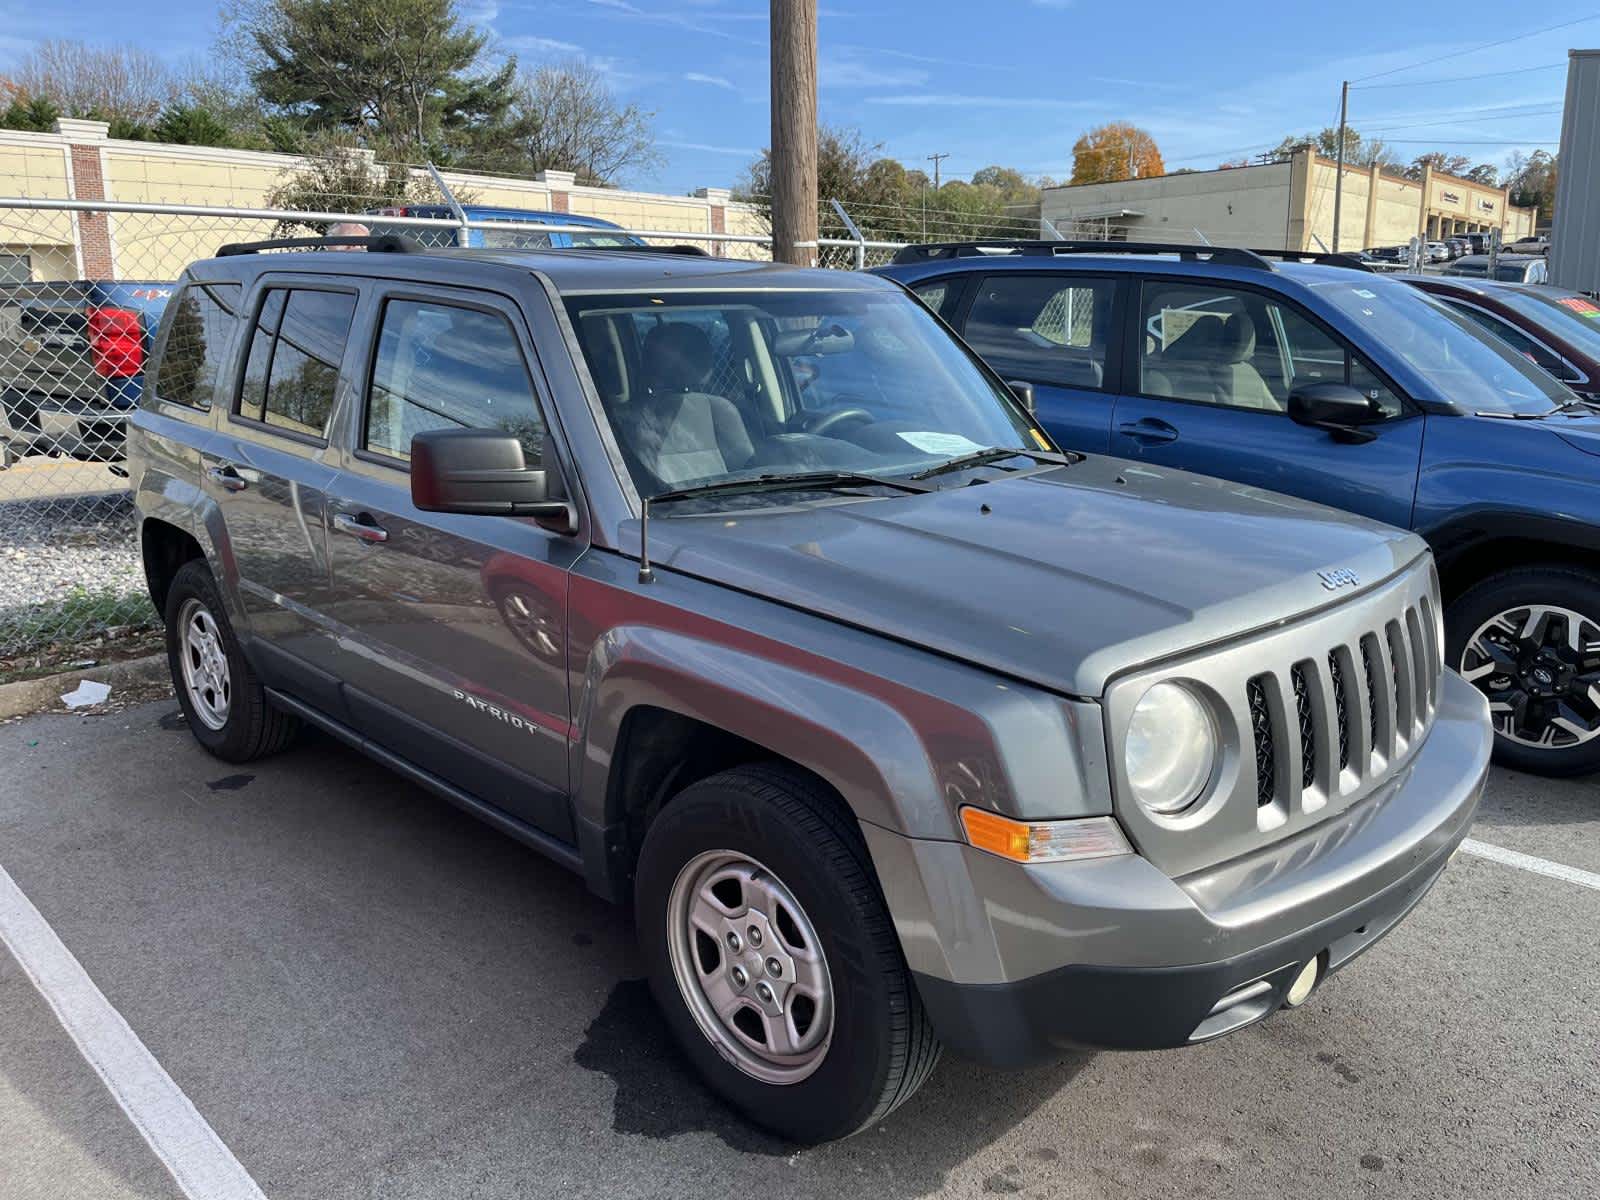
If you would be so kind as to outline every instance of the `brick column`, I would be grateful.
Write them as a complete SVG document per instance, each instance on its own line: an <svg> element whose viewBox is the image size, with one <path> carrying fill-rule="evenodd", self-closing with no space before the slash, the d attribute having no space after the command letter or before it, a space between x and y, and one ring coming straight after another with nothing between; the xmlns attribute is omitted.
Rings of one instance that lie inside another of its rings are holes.
<svg viewBox="0 0 1600 1200"><path fill-rule="evenodd" d="M576 175L572 172L553 170L541 170L535 174L535 180L547 185L550 190L550 206L552 211L559 213L570 213L570 189L575 185Z"/></svg>
<svg viewBox="0 0 1600 1200"><path fill-rule="evenodd" d="M728 233L726 221L727 205L731 197L731 190L722 188L699 188L692 194L698 198L708 201L709 227L711 233ZM726 252L726 243L718 241L710 243L710 253L715 256L723 256Z"/></svg>
<svg viewBox="0 0 1600 1200"><path fill-rule="evenodd" d="M106 200L108 196L102 166L101 151L110 127L104 122L64 118L58 118L53 130L66 140L71 168L71 198L86 201ZM101 212L79 212L74 214L74 224L77 231L79 261L82 277L89 279L114 279L116 274L108 214Z"/></svg>

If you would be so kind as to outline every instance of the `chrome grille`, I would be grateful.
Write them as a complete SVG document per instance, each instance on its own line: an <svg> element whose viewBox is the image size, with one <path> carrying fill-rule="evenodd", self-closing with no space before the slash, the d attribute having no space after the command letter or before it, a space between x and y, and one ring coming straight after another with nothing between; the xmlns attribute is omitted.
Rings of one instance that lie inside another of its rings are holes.
<svg viewBox="0 0 1600 1200"><path fill-rule="evenodd" d="M1286 672L1287 688L1278 688L1276 672L1255 676L1247 682L1247 695L1255 744L1258 802L1263 807L1316 794L1312 808L1352 782L1339 777L1353 770L1358 777L1371 777L1399 758L1426 728L1437 694L1437 647L1433 645L1431 616L1422 603L1412 603L1397 617L1384 621L1346 646L1336 646L1322 656L1297 662ZM1346 676L1339 659L1359 646L1365 685L1353 697L1346 692ZM1366 713L1365 757L1353 759L1348 714L1351 707ZM1283 739L1295 742L1293 755ZM1271 781L1258 776L1271 771Z"/></svg>

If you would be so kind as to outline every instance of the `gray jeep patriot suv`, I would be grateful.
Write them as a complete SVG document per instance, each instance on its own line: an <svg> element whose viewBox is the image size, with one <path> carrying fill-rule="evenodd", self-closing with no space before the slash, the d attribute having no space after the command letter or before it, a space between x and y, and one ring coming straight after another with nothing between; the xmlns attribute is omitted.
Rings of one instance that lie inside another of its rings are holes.
<svg viewBox="0 0 1600 1200"><path fill-rule="evenodd" d="M176 692L197 740L231 763L284 748L299 721L317 726L575 870L601 895L631 901L652 986L677 1040L708 1084L759 1123L801 1142L843 1136L878 1120L913 1093L946 1045L991 1064L1023 1064L1067 1045L1166 1048L1205 1041L1306 1001L1315 986L1393 927L1432 885L1472 821L1492 743L1484 696L1442 667L1438 586L1427 548L1411 533L1237 484L1129 462L1059 453L1020 399L914 299L884 278L629 249L414 251L374 238L363 253L268 253L243 245L191 266L166 314L129 450L150 592L165 617Z"/></svg>

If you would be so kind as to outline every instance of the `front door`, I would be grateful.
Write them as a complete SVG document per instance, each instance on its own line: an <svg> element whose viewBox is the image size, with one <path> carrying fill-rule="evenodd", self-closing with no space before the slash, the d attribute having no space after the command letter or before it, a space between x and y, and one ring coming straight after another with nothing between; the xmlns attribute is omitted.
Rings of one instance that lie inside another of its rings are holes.
<svg viewBox="0 0 1600 1200"><path fill-rule="evenodd" d="M354 289L337 289L319 281L272 281L255 296L254 315L227 419L201 456L202 484L221 510L227 532L225 565L231 567L243 611L243 630L257 648L255 659L272 685L300 687L328 665L332 644L319 614L328 600L329 571L324 521L327 490L336 472L329 460L328 432L358 296Z"/></svg>
<svg viewBox="0 0 1600 1200"><path fill-rule="evenodd" d="M1151 278L1143 281L1137 309L1133 377L1116 403L1111 452L1124 457L1170 465L1305 498L1404 527L1410 527L1425 421L1336 334L1282 298L1227 284ZM1375 439L1364 443L1340 442L1327 432L1297 424L1287 416L1288 394L1297 384L1346 381L1370 395L1387 418L1369 427Z"/></svg>
<svg viewBox="0 0 1600 1200"><path fill-rule="evenodd" d="M568 794L567 751L571 730L566 661L568 575L583 543L524 519L422 512L411 504L407 464L413 435L438 428L497 428L517 433L532 466L546 453L546 424L514 306L489 296L396 291L380 296L377 330L358 403L352 407L348 453L330 501L329 536L338 600L333 613L343 635L339 673L353 722L388 750L557 838L574 840Z"/></svg>
<svg viewBox="0 0 1600 1200"><path fill-rule="evenodd" d="M1035 386L1036 417L1062 447L1089 452L1106 452L1116 396L1115 364L1108 362L1107 347L1115 322L1117 283L1112 279L1071 274L1004 271L978 279L961 326L965 341L1007 381L1024 380Z"/></svg>

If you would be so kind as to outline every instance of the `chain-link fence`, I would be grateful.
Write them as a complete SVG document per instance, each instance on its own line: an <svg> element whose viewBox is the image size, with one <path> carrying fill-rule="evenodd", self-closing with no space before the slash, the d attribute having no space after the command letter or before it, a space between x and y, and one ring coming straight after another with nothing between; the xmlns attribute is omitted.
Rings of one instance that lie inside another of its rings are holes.
<svg viewBox="0 0 1600 1200"><path fill-rule="evenodd" d="M215 206L0 199L0 680L31 662L71 656L85 641L122 628L154 625L133 533L132 512L122 460L127 416L138 404L154 333L184 267L227 243L340 232L396 233L428 244L514 247L600 245L641 238L651 244L692 244L720 256L770 259L770 235L673 228L628 230L529 221L466 220L461 210L434 204L455 217L413 217L351 204L352 211L307 212ZM824 236L816 247L821 265L852 270L889 261L895 244Z"/></svg>

